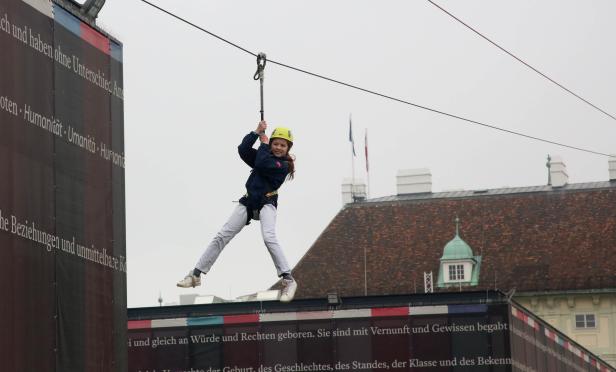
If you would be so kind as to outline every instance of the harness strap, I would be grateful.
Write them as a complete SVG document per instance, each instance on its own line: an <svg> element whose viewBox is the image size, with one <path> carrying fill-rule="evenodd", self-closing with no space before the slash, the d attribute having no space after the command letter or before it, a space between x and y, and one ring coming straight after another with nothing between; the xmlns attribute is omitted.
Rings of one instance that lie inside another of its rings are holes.
<svg viewBox="0 0 616 372"><path fill-rule="evenodd" d="M252 219L259 220L260 209L252 209L247 206L246 205L247 214L247 218L246 225L249 225ZM273 196L278 195L278 191L274 190L265 194L265 197L268 198ZM247 198L250 195L247 193L243 196Z"/></svg>
<svg viewBox="0 0 616 372"><path fill-rule="evenodd" d="M278 195L278 191L276 190L269 192L265 194L265 197L269 197L273 196ZM244 196L244 197L248 197L249 195L247 192Z"/></svg>

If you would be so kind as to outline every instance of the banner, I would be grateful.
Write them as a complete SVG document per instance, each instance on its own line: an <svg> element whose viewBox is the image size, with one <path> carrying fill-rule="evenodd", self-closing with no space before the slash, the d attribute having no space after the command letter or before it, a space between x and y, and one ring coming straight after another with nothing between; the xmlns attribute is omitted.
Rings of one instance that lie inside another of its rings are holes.
<svg viewBox="0 0 616 372"><path fill-rule="evenodd" d="M39 0L3 0L0 4L0 183L0 294L3 303L0 309L0 371L122 371L126 369L125 335L126 284L124 178L122 47L118 42L86 24L55 4Z"/></svg>
<svg viewBox="0 0 616 372"><path fill-rule="evenodd" d="M454 306L429 306L413 308L360 309L332 311L192 318L184 319L164 319L128 322L129 372L159 371L234 372L361 371L404 371L415 370L438 371L462 370L475 371L511 371L507 305L458 305Z"/></svg>

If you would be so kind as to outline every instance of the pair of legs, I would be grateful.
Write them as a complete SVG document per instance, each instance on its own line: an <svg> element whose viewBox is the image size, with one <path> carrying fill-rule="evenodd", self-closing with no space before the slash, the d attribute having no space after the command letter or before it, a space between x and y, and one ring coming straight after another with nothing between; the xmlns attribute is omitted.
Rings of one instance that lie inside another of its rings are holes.
<svg viewBox="0 0 616 372"><path fill-rule="evenodd" d="M200 274L208 272L224 248L237 233L246 225L247 213L245 206L238 205L228 220L209 245L196 264L195 269L191 272L182 280L177 283L177 286L186 288L199 286L201 283ZM277 240L275 232L276 212L276 208L270 204L266 204L260 211L260 216L261 230L264 242L275 264L278 276L282 277L282 288L280 292L280 301L285 302L291 301L294 297L297 287L297 283L290 274L291 270Z"/></svg>
<svg viewBox="0 0 616 372"><path fill-rule="evenodd" d="M224 248L236 234L241 231L246 224L247 214L246 207L240 204L235 209L225 224L210 243L196 264L195 268L204 273L208 272ZM260 211L260 220L261 230L264 242L272 258L276 268L278 276L289 275L291 271L275 233L275 228L277 211L275 206L266 203Z"/></svg>

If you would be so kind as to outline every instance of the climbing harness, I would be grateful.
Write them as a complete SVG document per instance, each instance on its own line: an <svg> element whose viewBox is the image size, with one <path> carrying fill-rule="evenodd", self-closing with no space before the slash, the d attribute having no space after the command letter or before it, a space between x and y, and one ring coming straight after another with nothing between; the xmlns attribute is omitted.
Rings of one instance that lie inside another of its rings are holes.
<svg viewBox="0 0 616 372"><path fill-rule="evenodd" d="M278 195L278 191L276 190L274 190L274 191L266 193L265 196L267 198L277 195ZM244 197L248 197L249 195L247 192L244 196Z"/></svg>
<svg viewBox="0 0 616 372"><path fill-rule="evenodd" d="M265 120L264 119L264 96L263 92L264 78L264 70L267 60L265 53L259 53L257 56L257 70L252 79L260 81L260 113L261 121Z"/></svg>
<svg viewBox="0 0 616 372"><path fill-rule="evenodd" d="M251 220L259 220L260 218L260 211L262 207L258 209L251 209L250 207L246 206L247 214L247 218L246 225L249 225ZM266 199L268 199L274 196L278 195L278 191L274 189L274 191L269 192L264 195ZM244 196L244 198L248 198L249 194L247 192Z"/></svg>

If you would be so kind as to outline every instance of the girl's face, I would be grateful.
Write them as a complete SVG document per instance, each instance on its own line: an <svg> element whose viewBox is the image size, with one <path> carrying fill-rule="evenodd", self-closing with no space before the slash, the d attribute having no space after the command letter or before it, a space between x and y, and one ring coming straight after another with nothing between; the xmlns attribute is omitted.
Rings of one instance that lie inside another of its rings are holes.
<svg viewBox="0 0 616 372"><path fill-rule="evenodd" d="M270 144L271 150L274 156L278 157L282 157L286 156L287 153L289 148L286 140L280 138L276 138L272 140Z"/></svg>

